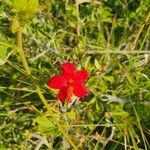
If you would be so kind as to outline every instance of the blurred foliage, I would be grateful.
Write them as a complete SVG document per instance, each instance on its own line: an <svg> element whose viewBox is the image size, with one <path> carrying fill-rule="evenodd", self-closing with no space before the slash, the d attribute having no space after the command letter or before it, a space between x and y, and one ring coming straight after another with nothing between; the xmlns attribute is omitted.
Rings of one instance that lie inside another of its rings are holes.
<svg viewBox="0 0 150 150"><path fill-rule="evenodd" d="M49 112L45 108L36 93L31 80L25 75L17 50L17 39L15 33L19 30L23 30L23 43L26 57L34 78L34 82L38 84L42 89L43 94L47 100L52 111L64 130L70 138L79 149L90 149L94 150L103 149L110 149L114 150L119 149L141 149L146 150L150 149L150 87L150 50L150 28L149 24L150 4L149 0L122 0L111 1L107 0L99 1L95 0L91 1L80 1L44 0L40 0L38 5L38 0L1 0L0 5L0 106L0 149L37 149L72 149L66 139L64 138ZM61 106L56 97L56 93L47 87L46 83L52 75L60 72L60 64L67 61L73 62L79 70L83 68L88 70L90 75L87 83L90 93L86 98L75 102L70 106ZM135 47L133 54L130 48L134 45ZM144 21L148 18L148 21Z"/></svg>

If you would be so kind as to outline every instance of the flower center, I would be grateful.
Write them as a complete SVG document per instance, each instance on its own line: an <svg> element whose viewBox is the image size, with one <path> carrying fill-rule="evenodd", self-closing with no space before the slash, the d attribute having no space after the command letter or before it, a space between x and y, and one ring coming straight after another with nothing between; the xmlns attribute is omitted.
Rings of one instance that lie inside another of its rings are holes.
<svg viewBox="0 0 150 150"><path fill-rule="evenodd" d="M69 79L67 87L67 100L70 101L72 96L73 96L73 95L74 86L73 88L74 80L70 79Z"/></svg>
<svg viewBox="0 0 150 150"><path fill-rule="evenodd" d="M75 89L71 86L68 86L67 89L67 100L69 100L70 101L73 94L73 89Z"/></svg>
<svg viewBox="0 0 150 150"><path fill-rule="evenodd" d="M68 85L72 85L74 82L74 80L73 79L69 79L68 84Z"/></svg>

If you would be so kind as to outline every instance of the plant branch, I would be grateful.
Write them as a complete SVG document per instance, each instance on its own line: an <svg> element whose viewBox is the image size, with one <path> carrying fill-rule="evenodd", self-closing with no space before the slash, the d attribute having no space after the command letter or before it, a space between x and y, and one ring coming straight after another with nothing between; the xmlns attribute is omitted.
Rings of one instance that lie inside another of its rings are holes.
<svg viewBox="0 0 150 150"><path fill-rule="evenodd" d="M20 56L22 63L26 73L26 75L30 75L31 73L30 69L26 60L25 55L23 48L22 39L22 31L18 31L17 35L18 37L18 52Z"/></svg>

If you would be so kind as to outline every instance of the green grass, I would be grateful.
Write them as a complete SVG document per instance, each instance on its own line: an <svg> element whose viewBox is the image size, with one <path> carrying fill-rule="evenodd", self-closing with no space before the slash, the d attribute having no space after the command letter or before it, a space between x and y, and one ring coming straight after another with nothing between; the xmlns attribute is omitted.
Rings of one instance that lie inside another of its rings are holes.
<svg viewBox="0 0 150 150"><path fill-rule="evenodd" d="M66 150L73 149L98 150L102 149L121 150L135 149L136 150L150 150L150 55L150 28L149 24L150 18L150 4L149 0L119 0L113 1L109 0L88 2L84 1L78 1L77 5L74 1L67 1L57 0L53 1L47 0L44 1L40 0L38 6L36 0L31 0L30 3L23 0L1 0L0 3L0 150L10 149L15 150L27 150L62 149ZM76 102L70 106L66 104L62 105L56 96L57 92L48 88L47 83L50 77L61 72L60 67L61 63L70 61L80 70L87 69L89 73L89 78L86 84L91 93L85 98ZM23 59L23 53L25 53L25 57Z"/></svg>

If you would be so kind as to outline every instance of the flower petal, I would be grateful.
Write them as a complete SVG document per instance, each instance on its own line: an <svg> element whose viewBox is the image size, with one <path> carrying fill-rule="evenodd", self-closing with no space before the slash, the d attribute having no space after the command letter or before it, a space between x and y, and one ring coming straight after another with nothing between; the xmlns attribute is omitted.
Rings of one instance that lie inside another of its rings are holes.
<svg viewBox="0 0 150 150"><path fill-rule="evenodd" d="M62 74L68 77L72 76L75 72L76 74L76 69L74 65L71 63L66 63L62 64Z"/></svg>
<svg viewBox="0 0 150 150"><path fill-rule="evenodd" d="M88 95L88 90L84 85L80 84L76 84L74 87L74 92L73 90L74 95L80 98L82 98Z"/></svg>
<svg viewBox="0 0 150 150"><path fill-rule="evenodd" d="M86 79L87 81L88 75L88 74L87 70L84 70L76 72L73 78L75 83L76 81L78 84L82 84Z"/></svg>
<svg viewBox="0 0 150 150"><path fill-rule="evenodd" d="M63 85L64 87L67 82L67 80L64 76L56 75L54 76L48 81L48 85L50 88L59 89L63 87Z"/></svg>
<svg viewBox="0 0 150 150"><path fill-rule="evenodd" d="M61 88L58 93L58 97L61 102L62 100L62 102L66 100L67 96L67 87L66 86L62 88Z"/></svg>

